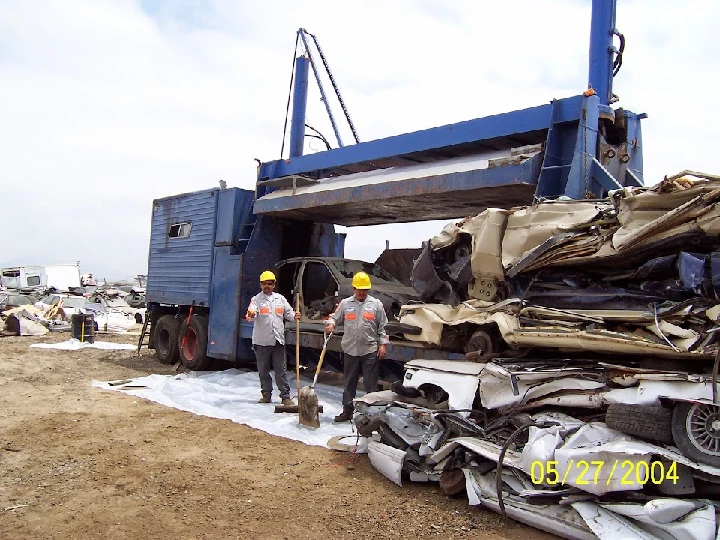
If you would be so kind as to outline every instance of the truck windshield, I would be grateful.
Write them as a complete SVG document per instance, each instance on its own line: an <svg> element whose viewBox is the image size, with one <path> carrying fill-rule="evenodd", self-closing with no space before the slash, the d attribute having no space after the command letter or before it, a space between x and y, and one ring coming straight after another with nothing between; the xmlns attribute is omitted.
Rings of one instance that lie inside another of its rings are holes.
<svg viewBox="0 0 720 540"><path fill-rule="evenodd" d="M350 279L358 272L362 271L370 275L374 284L377 282L384 282L395 285L403 285L384 270L375 264L357 260L339 260L330 262L342 275Z"/></svg>

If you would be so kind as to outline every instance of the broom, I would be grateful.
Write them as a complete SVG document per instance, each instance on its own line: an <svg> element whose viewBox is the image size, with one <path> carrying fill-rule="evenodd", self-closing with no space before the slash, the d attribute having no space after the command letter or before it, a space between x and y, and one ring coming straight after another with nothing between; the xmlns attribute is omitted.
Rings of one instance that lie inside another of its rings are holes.
<svg viewBox="0 0 720 540"><path fill-rule="evenodd" d="M296 338L295 355L296 377L296 393L298 401L298 405L288 406L280 405L276 405L274 411L276 413L300 413L300 406L299 408L301 390L300 387L300 321L296 319ZM298 314L300 306L299 294L296 298L295 310ZM323 408L321 404L318 408L318 412L323 412Z"/></svg>

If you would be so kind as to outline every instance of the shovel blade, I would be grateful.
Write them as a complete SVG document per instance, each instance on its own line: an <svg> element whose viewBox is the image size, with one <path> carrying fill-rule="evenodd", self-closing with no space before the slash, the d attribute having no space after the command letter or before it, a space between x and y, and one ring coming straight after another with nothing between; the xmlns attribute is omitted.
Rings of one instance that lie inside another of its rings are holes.
<svg viewBox="0 0 720 540"><path fill-rule="evenodd" d="M300 424L310 427L319 428L320 426L319 415L319 407L317 395L312 387L306 386L301 389L298 397L299 419Z"/></svg>

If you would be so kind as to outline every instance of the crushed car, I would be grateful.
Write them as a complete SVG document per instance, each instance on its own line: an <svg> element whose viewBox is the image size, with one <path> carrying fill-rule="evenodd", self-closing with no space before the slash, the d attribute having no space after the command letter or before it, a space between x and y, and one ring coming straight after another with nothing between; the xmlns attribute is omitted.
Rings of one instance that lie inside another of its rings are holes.
<svg viewBox="0 0 720 540"><path fill-rule="evenodd" d="M720 177L685 171L649 188L628 187L611 192L607 199L540 201L530 207L490 209L448 227L425 243L413 266L411 280L423 303L402 306L399 321L422 329L403 338L465 355L466 361L414 360L405 365L404 378L383 391L356 399L354 421L372 463L381 473L400 486L404 480L437 482L447 495L465 494L472 505L482 505L564 538L717 538L720 483L720 398L717 391L720 351Z"/></svg>
<svg viewBox="0 0 720 540"><path fill-rule="evenodd" d="M87 308L93 312L114 313L118 313L123 315L130 319L135 323L141 324L145 321L146 312L146 308L135 308L131 306L118 294L113 294L106 291L95 291L87 300Z"/></svg>
<svg viewBox="0 0 720 540"><path fill-rule="evenodd" d="M328 318L342 299L353 295L352 278L354 274L361 271L365 272L371 277L372 287L371 294L382 302L391 325L388 331L398 333L419 331L415 327L397 325L402 306L420 300L414 289L403 284L376 264L358 260L328 257L298 257L281 261L276 266L278 273L278 292L289 298L293 298L295 290L300 292L300 309L305 327L311 329L307 323L320 322L316 325L319 331L323 331L322 321Z"/></svg>
<svg viewBox="0 0 720 540"><path fill-rule="evenodd" d="M458 224L451 224L428 242L413 269L413 283L425 304L402 307L399 321L423 328L423 333L404 337L465 352L479 351L484 355L516 355L539 350L556 350L587 354L651 356L683 361L688 359L711 360L717 352L717 305L720 288L720 178L682 175L669 178L652 188L627 188L611 192L609 199L582 201L553 201L509 210L489 209Z"/></svg>
<svg viewBox="0 0 720 540"><path fill-rule="evenodd" d="M402 487L404 481L435 482L449 496L467 496L470 505L482 505L530 525L565 538L715 539L719 529L715 511L720 480L720 461L717 405L713 405L712 378L676 373L674 379L657 370L632 370L598 363L522 361L496 359L486 363L416 359L406 364L405 376L389 390L368 394L355 400L354 424L372 464L381 474Z"/></svg>
<svg viewBox="0 0 720 540"><path fill-rule="evenodd" d="M4 292L0 291L0 312L7 309L24 305L32 305L32 301L30 297L20 294L16 294L13 292Z"/></svg>

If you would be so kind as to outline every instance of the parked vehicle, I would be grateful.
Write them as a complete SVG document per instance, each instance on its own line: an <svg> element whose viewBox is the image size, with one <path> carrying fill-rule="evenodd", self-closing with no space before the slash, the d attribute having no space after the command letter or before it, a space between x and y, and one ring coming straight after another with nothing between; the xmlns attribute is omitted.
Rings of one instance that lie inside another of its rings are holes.
<svg viewBox="0 0 720 540"><path fill-rule="evenodd" d="M146 309L139 309L131 307L124 299L117 296L107 296L103 294L95 293L87 299L88 307L95 311L120 312L127 315L132 315L134 318L136 323L143 324L146 314ZM97 309L95 305L99 305L101 309Z"/></svg>
<svg viewBox="0 0 720 540"><path fill-rule="evenodd" d="M7 292L0 292L0 310L3 310L24 305L32 305L32 302L30 298L24 295Z"/></svg>
<svg viewBox="0 0 720 540"><path fill-rule="evenodd" d="M132 307L137 309L141 309L146 307L146 300L144 290L139 291L138 289L133 289L129 292L122 299Z"/></svg>
<svg viewBox="0 0 720 540"><path fill-rule="evenodd" d="M44 287L53 288L66 291L73 287L79 287L81 283L79 271L77 265L69 264L62 264L58 265L36 266L27 266L9 267L0 269L0 282L4 287L21 289L27 287Z"/></svg>
<svg viewBox="0 0 720 540"><path fill-rule="evenodd" d="M85 312L87 299L82 296L77 296L62 294L49 294L41 299L39 303L36 303L36 307L40 307L45 310L46 310L53 306L60 304L63 311L68 318L75 314L81 314Z"/></svg>

